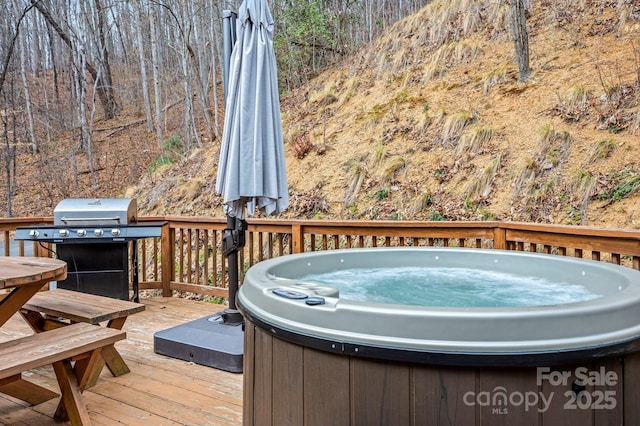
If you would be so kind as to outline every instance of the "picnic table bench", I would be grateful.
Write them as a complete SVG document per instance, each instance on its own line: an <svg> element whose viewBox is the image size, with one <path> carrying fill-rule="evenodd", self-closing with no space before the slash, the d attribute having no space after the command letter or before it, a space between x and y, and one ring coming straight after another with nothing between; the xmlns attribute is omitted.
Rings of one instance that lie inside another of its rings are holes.
<svg viewBox="0 0 640 426"><path fill-rule="evenodd" d="M37 293L28 300L22 307L20 312L34 330L38 333L67 326L76 323L86 323L94 325L106 322L106 328L121 330L128 316L144 310L144 304L63 289L55 289ZM124 360L112 344L102 347L100 356L88 379L87 387L94 386L105 364L114 376L119 376L130 371Z"/></svg>
<svg viewBox="0 0 640 426"><path fill-rule="evenodd" d="M99 359L101 351L105 348L113 347L114 343L125 338L127 333L119 330L82 323L78 323L64 327L0 343L0 391L28 401L35 386L22 379L22 372L47 365L52 364L62 395L54 416L58 420L70 420L72 425L90 425L90 419L81 395L87 385L90 375ZM71 361L76 361L72 366Z"/></svg>

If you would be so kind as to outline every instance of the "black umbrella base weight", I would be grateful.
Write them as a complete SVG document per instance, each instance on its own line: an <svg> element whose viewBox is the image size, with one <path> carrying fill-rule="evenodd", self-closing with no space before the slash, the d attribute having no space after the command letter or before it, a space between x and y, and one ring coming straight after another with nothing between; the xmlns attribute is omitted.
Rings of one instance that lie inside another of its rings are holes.
<svg viewBox="0 0 640 426"><path fill-rule="evenodd" d="M224 322L225 312L219 313L164 330L156 332L154 336L154 352L159 354L234 373L243 373L243 340L244 336L242 322Z"/></svg>

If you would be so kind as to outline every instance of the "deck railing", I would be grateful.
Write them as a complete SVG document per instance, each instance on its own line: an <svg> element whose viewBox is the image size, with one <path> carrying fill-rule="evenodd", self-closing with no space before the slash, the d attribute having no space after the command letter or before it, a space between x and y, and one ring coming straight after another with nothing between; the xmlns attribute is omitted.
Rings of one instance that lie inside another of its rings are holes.
<svg viewBox="0 0 640 426"><path fill-rule="evenodd" d="M640 231L511 222L423 222L401 221L340 221L249 219L245 246L239 253L240 282L249 267L262 260L294 253L356 247L427 246L481 248L526 251L584 258L614 263L640 270ZM161 289L164 296L170 296L174 290L216 297L226 297L228 293L227 263L222 253L222 240L226 223L224 218L166 216L162 217L139 217L140 221L164 221L162 237L142 240L137 243L140 289ZM25 255L27 244L33 244L33 254L41 256L52 255L48 244L21 242L17 243L17 252L10 251L9 247L16 227L52 223L52 218L0 219L0 226L4 239L4 255Z"/></svg>

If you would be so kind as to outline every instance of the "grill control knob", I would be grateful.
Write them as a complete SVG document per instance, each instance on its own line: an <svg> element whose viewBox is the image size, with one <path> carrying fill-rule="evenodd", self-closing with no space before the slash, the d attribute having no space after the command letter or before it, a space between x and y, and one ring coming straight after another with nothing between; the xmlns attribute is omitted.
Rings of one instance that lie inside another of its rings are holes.
<svg viewBox="0 0 640 426"><path fill-rule="evenodd" d="M86 234L86 230L82 229L78 229L77 232L77 236L80 237L84 237Z"/></svg>
<svg viewBox="0 0 640 426"><path fill-rule="evenodd" d="M101 229L95 229L94 231L94 235L97 237L99 237L103 236L103 230Z"/></svg>
<svg viewBox="0 0 640 426"><path fill-rule="evenodd" d="M115 228L111 230L111 235L115 237L119 236L120 234L120 229Z"/></svg>
<svg viewBox="0 0 640 426"><path fill-rule="evenodd" d="M69 235L69 231L66 229L63 229L59 230L59 233L60 237L68 237Z"/></svg>
<svg viewBox="0 0 640 426"><path fill-rule="evenodd" d="M30 230L29 233L30 238L35 239L37 239L39 235L39 231L35 230Z"/></svg>

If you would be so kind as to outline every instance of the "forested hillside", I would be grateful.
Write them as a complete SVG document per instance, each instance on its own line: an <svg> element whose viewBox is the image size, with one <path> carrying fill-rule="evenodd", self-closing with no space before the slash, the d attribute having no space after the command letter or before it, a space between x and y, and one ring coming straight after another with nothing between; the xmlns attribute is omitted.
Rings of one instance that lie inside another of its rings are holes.
<svg viewBox="0 0 640 426"><path fill-rule="evenodd" d="M474 220L499 219L634 228L640 225L640 144L640 7L636 1L576 0L530 2L526 13L530 58L530 77L521 83L514 48L510 3L496 0L435 1L419 9L417 2L350 1L351 9L340 9L345 2L286 2L298 8L283 9L284 2L271 2L274 13L291 205L285 216L307 218ZM188 33L194 42L182 46L177 16L189 16L189 2L170 2L180 14L169 14L169 6L153 2L161 7L131 8L131 25L139 14L145 24L164 16L166 40L159 33L155 39L166 46L160 91L154 92L149 37L138 50L134 30L126 47L108 43L110 58L122 65L112 67L118 111L113 119L105 119L103 103L93 98L98 87L87 72L85 99L69 69L56 96L53 70L25 73L38 114L48 110L40 104L66 105L51 116L68 127L41 124L38 154L27 153L33 146L27 136L17 144L25 151L12 166L14 214L42 214L66 196L134 196L147 213L221 215L220 197L213 191L223 113L216 41L208 44L202 32L218 32L218 22L203 20ZM6 82L3 91L24 99L20 56L14 53L12 85ZM139 78L143 55L147 60L148 103ZM188 46L209 46L209 59L197 62L200 52ZM33 24L55 36L42 14ZM86 127L82 125L77 102L85 106ZM19 131L10 130L6 146L10 148ZM26 108L8 108L5 113L18 110L23 118ZM115 3L106 9L113 21ZM22 135L29 136L28 125L22 124ZM150 106L151 121L146 117L145 104ZM99 26L97 15L90 22ZM156 94L162 95L159 109Z"/></svg>
<svg viewBox="0 0 640 426"><path fill-rule="evenodd" d="M167 165L176 165L202 148L216 150L222 130L223 11L235 11L241 1L197 0L81 0L6 0L0 19L0 127L3 169L0 184L4 189L0 207L6 216L46 213L64 197L117 196L145 175ZM362 0L345 2L333 0L294 1L270 0L276 23L276 46L282 91L289 90L305 83L327 65L349 55L359 47L368 43L394 22L419 10L428 0Z"/></svg>

